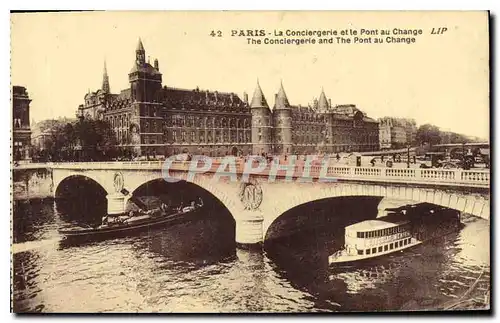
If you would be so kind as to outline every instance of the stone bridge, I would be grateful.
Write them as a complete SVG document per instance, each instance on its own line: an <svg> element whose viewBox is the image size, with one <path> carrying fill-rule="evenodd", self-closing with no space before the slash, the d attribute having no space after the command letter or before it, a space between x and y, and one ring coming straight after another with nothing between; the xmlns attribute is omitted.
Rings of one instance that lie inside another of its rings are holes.
<svg viewBox="0 0 500 323"><path fill-rule="evenodd" d="M190 162L174 162L168 171L169 176L194 184L209 192L225 206L234 218L236 223L236 241L241 244L257 244L263 242L270 226L280 215L293 208L309 202L330 198L356 196L386 197L419 203L429 203L450 208L489 220L490 212L490 172L482 170L460 170L438 169L358 167L350 166L333 166L325 167L306 165L299 166L271 165L264 170L244 178L242 176L243 164L225 173L215 172L221 165L215 165L206 171L194 173L189 171ZM107 192L108 214L118 214L124 211L127 197L120 193L121 188L126 188L129 192L133 192L142 185L148 182L164 178L163 162L107 162L105 163L64 163L47 165L52 169L53 193L57 194L57 189L62 181L70 180L75 176L83 176L91 179L100 185Z"/></svg>

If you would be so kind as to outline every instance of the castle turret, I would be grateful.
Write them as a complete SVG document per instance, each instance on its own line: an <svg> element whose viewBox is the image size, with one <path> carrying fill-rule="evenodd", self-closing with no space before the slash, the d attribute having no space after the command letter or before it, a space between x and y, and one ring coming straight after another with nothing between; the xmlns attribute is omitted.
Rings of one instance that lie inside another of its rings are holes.
<svg viewBox="0 0 500 323"><path fill-rule="evenodd" d="M261 89L258 80L250 106L252 115L252 134L253 154L258 155L270 153L272 140L271 112L267 102Z"/></svg>
<svg viewBox="0 0 500 323"><path fill-rule="evenodd" d="M282 81L280 87L278 94L277 93L273 111L274 127L274 131L275 153L282 154L287 154L291 153L292 149L292 132L291 109L290 105L283 86Z"/></svg>

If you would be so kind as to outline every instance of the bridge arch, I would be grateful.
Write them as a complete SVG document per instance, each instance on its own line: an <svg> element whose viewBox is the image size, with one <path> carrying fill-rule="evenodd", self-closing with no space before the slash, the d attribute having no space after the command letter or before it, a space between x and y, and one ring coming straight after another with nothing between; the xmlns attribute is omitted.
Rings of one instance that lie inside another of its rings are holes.
<svg viewBox="0 0 500 323"><path fill-rule="evenodd" d="M164 182L168 185L174 185L178 183L187 183L193 185L198 188L208 196L212 197L225 207L235 220L238 214L237 203L231 193L227 188L226 184L222 182L213 180L211 176L202 174L197 175L193 178L188 178L185 173L172 174L174 172L170 172L173 177L174 176L180 178L179 182L168 183L164 178L162 174L158 172L148 172L150 173L137 174L136 178L134 178L134 174L127 174L128 180L125 180L125 184L124 187L131 192L135 192L143 186L154 181L159 182Z"/></svg>
<svg viewBox="0 0 500 323"><path fill-rule="evenodd" d="M297 205L280 214L271 221L264 221L263 238L264 243L280 238L304 231L326 232L341 231L346 226L357 222L377 218L378 207L383 198L371 196L339 196L328 198L322 198Z"/></svg>
<svg viewBox="0 0 500 323"><path fill-rule="evenodd" d="M414 204L427 203L452 209L486 219L489 219L489 201L479 194L475 195L468 192L458 193L439 188L434 189L404 186L386 186L367 184L349 184L345 183L329 184L322 184L318 183L306 190L300 190L299 194L288 193L286 188L278 185L275 190L268 190L271 195L275 195L269 199L277 201L284 201L273 206L268 206L269 210L263 220L263 239L265 238L269 229L275 220L288 211L293 209L301 205L320 200L341 197L376 197L381 199L385 197L398 200L403 200Z"/></svg>
<svg viewBox="0 0 500 323"><path fill-rule="evenodd" d="M104 187L98 182L90 177L80 174L75 174L66 177L59 181L57 186L54 191L54 195L57 201L57 206L60 216L68 220L88 221L98 223L106 213L107 202L106 198L108 194Z"/></svg>
<svg viewBox="0 0 500 323"><path fill-rule="evenodd" d="M97 193L101 195L105 198L108 193L99 181L87 175L77 174L71 174L71 175L64 177L57 182L54 186L55 187L54 194L55 198L65 198L64 194L69 192L70 189L79 193L85 186L89 187L93 187Z"/></svg>
<svg viewBox="0 0 500 323"><path fill-rule="evenodd" d="M53 169L53 177L54 197L58 197L56 195L57 190L61 183L68 180L68 178L79 178L84 177L89 179L96 183L105 190L106 194L110 194L114 192L113 181L108 180L107 173L93 170L83 172L81 171L76 171L68 169Z"/></svg>
<svg viewBox="0 0 500 323"><path fill-rule="evenodd" d="M188 202L201 197L205 205L220 211L225 210L234 223L234 217L221 200L210 191L203 187L192 182L183 180L171 183L165 180L161 177L157 178L151 179L139 185L134 185L133 188L132 194L140 196L157 196L164 202L171 201L176 198L185 200L182 202Z"/></svg>

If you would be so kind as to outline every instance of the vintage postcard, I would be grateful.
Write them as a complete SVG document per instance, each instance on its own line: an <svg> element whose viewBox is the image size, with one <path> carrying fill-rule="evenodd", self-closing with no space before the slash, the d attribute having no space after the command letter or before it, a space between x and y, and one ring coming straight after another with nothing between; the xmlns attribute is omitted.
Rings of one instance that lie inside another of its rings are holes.
<svg viewBox="0 0 500 323"><path fill-rule="evenodd" d="M490 76L489 13L485 11L202 11L105 11L101 12L11 12L12 205L11 224L11 312L18 313L269 313L440 311L475 310L479 313L490 312Z"/></svg>

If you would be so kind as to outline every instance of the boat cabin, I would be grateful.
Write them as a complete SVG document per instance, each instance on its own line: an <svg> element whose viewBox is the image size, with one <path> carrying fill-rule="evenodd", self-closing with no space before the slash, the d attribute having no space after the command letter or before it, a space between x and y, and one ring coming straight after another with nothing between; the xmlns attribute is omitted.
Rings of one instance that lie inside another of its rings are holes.
<svg viewBox="0 0 500 323"><path fill-rule="evenodd" d="M395 222L390 222L379 220L369 220L351 225L345 228L345 248L348 255L371 255L379 253L384 253L407 245L411 243L410 225L409 221Z"/></svg>

